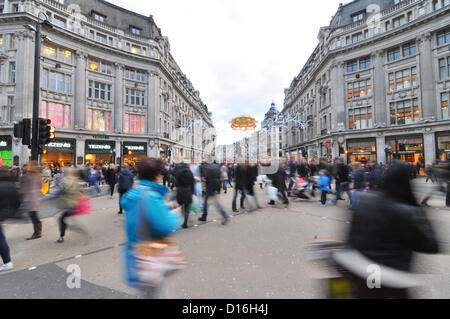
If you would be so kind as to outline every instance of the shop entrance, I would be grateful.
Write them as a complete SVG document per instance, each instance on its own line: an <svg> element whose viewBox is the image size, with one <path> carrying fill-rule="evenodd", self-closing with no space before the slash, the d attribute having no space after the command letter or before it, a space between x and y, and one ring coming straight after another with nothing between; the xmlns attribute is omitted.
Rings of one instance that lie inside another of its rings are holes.
<svg viewBox="0 0 450 319"><path fill-rule="evenodd" d="M69 165L75 165L75 150L76 140L68 139L55 139L44 147L47 152L47 154L41 156L41 163L45 165L49 165L51 164L55 165L62 167Z"/></svg>
<svg viewBox="0 0 450 319"><path fill-rule="evenodd" d="M85 164L100 165L102 166L116 163L115 162L115 141L101 141L87 140L85 146Z"/></svg>
<svg viewBox="0 0 450 319"><path fill-rule="evenodd" d="M377 161L376 139L359 139L357 140L348 140L347 144L348 156L348 162L351 163L360 162L365 164L371 161Z"/></svg>
<svg viewBox="0 0 450 319"><path fill-rule="evenodd" d="M417 166L419 164L420 168L419 175L424 175L425 162L424 157L424 152L423 135L418 136L406 137L401 136L397 137L386 137L387 152L386 156L388 162L397 159Z"/></svg>
<svg viewBox="0 0 450 319"><path fill-rule="evenodd" d="M437 158L443 161L450 161L450 132L444 132L442 133L438 133L436 137L437 143L437 148L436 146L437 152Z"/></svg>

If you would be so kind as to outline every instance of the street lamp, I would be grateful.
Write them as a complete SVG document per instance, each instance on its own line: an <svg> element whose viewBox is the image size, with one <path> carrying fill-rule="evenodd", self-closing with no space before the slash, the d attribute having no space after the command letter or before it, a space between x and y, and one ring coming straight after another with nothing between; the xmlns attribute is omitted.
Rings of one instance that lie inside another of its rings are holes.
<svg viewBox="0 0 450 319"><path fill-rule="evenodd" d="M38 21L33 29L31 25L27 28L35 32L35 48L34 71L34 76L33 99L33 108L32 131L31 156L31 161L38 161L39 157L38 150L38 121L39 113L40 91L40 75L41 41L41 37L40 28L41 24L50 27L48 28L53 28L52 24L48 20L48 18L46 14L42 12L39 12L38 17ZM46 18L41 21L41 15L42 15Z"/></svg>

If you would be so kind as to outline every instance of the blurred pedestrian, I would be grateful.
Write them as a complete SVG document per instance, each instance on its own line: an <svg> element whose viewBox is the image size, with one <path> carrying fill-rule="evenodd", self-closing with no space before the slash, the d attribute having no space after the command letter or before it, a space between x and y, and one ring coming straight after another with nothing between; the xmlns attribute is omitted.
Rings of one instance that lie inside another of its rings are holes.
<svg viewBox="0 0 450 319"><path fill-rule="evenodd" d="M120 205L121 199L125 193L133 187L134 180L134 176L130 171L128 168L128 165L125 165L122 170L118 175L118 182L119 202L119 210L118 214L123 214L123 210L121 204Z"/></svg>
<svg viewBox="0 0 450 319"><path fill-rule="evenodd" d="M33 234L26 240L31 240L38 239L42 237L42 223L38 216L40 198L42 198L41 188L40 173L40 169L36 162L30 162L29 167L22 177L21 182L21 191L24 197L22 205L20 209L23 213L28 213L32 222L33 226Z"/></svg>
<svg viewBox="0 0 450 319"><path fill-rule="evenodd" d="M427 217L425 212L419 205L413 193L410 178L410 168L408 164L396 162L390 169L380 185L380 193L361 193L352 205L354 213L348 240L349 245L370 260L374 264L404 272L410 272L412 267L413 253L416 252L420 253L437 254L439 250L438 242L433 228ZM374 298L379 299L405 299L409 297L408 290L400 285L400 281L387 284L388 278L381 277L381 287L377 289L369 289L367 285L367 278L361 278L355 275L350 277L356 290L356 297L364 299Z"/></svg>
<svg viewBox="0 0 450 319"><path fill-rule="evenodd" d="M137 168L138 174L137 186L132 189L121 197L121 204L126 212L126 225L127 243L125 248L126 276L128 285L134 288L140 289L144 296L151 299L168 298L165 280L160 286L142 288L142 278L139 274L136 257L135 245L143 242L164 239L173 234L179 227L181 223L181 217L178 210L173 211L174 205L170 206L163 200L169 190L163 185L161 185L165 170L163 161L157 159L145 158L140 161Z"/></svg>
<svg viewBox="0 0 450 319"><path fill-rule="evenodd" d="M319 180L318 185L321 192L321 201L320 206L325 208L327 199L327 195L330 191L330 185L331 181L329 176L327 174L327 170L323 169L322 168L319 172Z"/></svg>
<svg viewBox="0 0 450 319"><path fill-rule="evenodd" d="M182 163L177 167L176 174L176 198L178 203L182 208L184 219L183 228L188 228L188 223L190 208L193 201L193 197L195 190L195 180L193 175L190 169L186 164Z"/></svg>
<svg viewBox="0 0 450 319"><path fill-rule="evenodd" d="M336 205L338 200L343 200L342 195L345 191L346 192L349 200L351 200L349 172L348 166L344 164L344 162L341 157L336 160L335 178L336 182L336 199L331 202Z"/></svg>
<svg viewBox="0 0 450 319"><path fill-rule="evenodd" d="M0 266L0 272L9 270L13 269L13 264L11 260L10 249L3 231L2 224L5 221L9 218L14 217L15 214L20 204L20 198L21 196L16 186L15 182L15 178L8 172L7 168L2 167L0 170L0 256L4 264Z"/></svg>
<svg viewBox="0 0 450 319"><path fill-rule="evenodd" d="M112 199L114 192L114 191L117 181L116 171L114 165L115 164L110 164L108 168L106 169L105 174L105 179L110 188L110 196Z"/></svg>
<svg viewBox="0 0 450 319"><path fill-rule="evenodd" d="M221 168L220 166L221 176L221 183L225 194L227 193L228 181L228 170L226 165L224 164L222 164ZM220 194L220 191L219 192Z"/></svg>
<svg viewBox="0 0 450 319"><path fill-rule="evenodd" d="M278 192L279 193L280 193L283 199L283 204L287 206L289 205L289 201L286 192L287 188L286 187L286 183L287 175L282 162L280 162L278 166L279 166L277 172L274 174L270 174L266 176L271 180L272 186L276 188ZM269 205L275 205L275 200L270 199Z"/></svg>
<svg viewBox="0 0 450 319"><path fill-rule="evenodd" d="M223 221L222 224L225 225L230 222L230 218L222 206L219 202L217 196L217 191L220 190L220 169L216 162L205 165L204 170L205 177L206 193L204 201L203 210L203 214L198 220L202 222L207 222L208 206L208 199L212 199L217 209L223 217Z"/></svg>

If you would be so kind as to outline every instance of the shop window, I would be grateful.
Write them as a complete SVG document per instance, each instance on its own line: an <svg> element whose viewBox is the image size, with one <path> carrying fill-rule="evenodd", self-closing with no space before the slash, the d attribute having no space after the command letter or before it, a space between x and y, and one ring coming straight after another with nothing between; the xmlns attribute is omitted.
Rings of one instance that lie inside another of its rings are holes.
<svg viewBox="0 0 450 319"><path fill-rule="evenodd" d="M16 47L16 35L14 34L10 34L10 39L9 48L11 49L15 49Z"/></svg>
<svg viewBox="0 0 450 319"><path fill-rule="evenodd" d="M69 128L70 124L70 105L64 105L64 104L45 101L42 101L41 108L41 117L51 120L53 126L57 128Z"/></svg>
<svg viewBox="0 0 450 319"><path fill-rule="evenodd" d="M99 110L89 108L88 111L88 128L89 130L98 131L110 131L111 112L110 112Z"/></svg>
<svg viewBox="0 0 450 319"><path fill-rule="evenodd" d="M418 99L399 101L394 103L390 103L390 113L391 125L403 125L412 124L419 121L420 117L420 112L418 103Z"/></svg>
<svg viewBox="0 0 450 319"><path fill-rule="evenodd" d="M441 94L441 105L442 115L442 119L449 119L449 114L448 105L449 107L448 100L448 93L446 92Z"/></svg>
<svg viewBox="0 0 450 319"><path fill-rule="evenodd" d="M130 114L125 114L125 133L138 134L145 134L145 116Z"/></svg>

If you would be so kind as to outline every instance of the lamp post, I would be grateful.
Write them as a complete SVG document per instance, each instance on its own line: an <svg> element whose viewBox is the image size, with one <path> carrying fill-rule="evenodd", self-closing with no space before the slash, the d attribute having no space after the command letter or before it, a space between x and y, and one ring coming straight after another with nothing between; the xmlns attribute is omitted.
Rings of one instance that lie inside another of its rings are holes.
<svg viewBox="0 0 450 319"><path fill-rule="evenodd" d="M33 99L33 113L32 126L31 161L39 161L38 144L38 136L39 132L38 123L39 114L40 92L40 69L41 47L41 36L40 27L41 23L48 26L52 29L52 26L48 20L48 18L46 14L42 12L39 12L38 17L38 21L35 26L34 30L35 32L35 47L34 70L34 76ZM45 19L41 22L40 15L44 15Z"/></svg>

